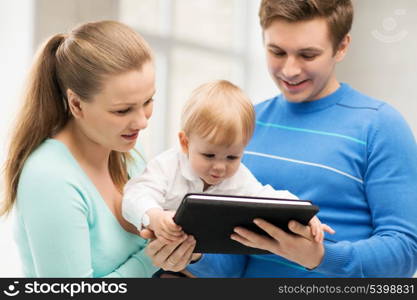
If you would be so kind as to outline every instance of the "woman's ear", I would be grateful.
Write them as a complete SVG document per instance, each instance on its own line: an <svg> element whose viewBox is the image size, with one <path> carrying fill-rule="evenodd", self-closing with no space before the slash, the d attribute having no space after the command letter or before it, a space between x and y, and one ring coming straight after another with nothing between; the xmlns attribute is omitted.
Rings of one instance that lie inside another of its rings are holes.
<svg viewBox="0 0 417 300"><path fill-rule="evenodd" d="M69 110L70 110L72 115L76 118L82 118L83 116L82 106L82 102L79 96L70 89L67 89L66 94L67 92L67 98Z"/></svg>
<svg viewBox="0 0 417 300"><path fill-rule="evenodd" d="M188 154L189 146L189 142L188 138L185 133L184 131L180 131L178 135L181 148L184 154Z"/></svg>

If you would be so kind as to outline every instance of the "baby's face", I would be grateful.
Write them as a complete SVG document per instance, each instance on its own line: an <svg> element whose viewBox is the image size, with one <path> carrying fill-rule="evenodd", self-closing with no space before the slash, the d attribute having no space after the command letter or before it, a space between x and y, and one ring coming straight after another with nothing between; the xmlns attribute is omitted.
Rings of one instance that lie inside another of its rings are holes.
<svg viewBox="0 0 417 300"><path fill-rule="evenodd" d="M193 171L208 185L214 185L219 183L235 174L239 167L243 153L245 145L241 142L233 144L229 146L219 145L215 145L202 138L195 135L191 135L188 140L188 155Z"/></svg>

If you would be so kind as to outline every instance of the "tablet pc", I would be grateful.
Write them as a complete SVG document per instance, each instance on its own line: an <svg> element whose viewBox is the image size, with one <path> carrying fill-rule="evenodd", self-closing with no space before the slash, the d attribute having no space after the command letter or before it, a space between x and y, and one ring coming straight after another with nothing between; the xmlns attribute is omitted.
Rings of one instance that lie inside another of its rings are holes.
<svg viewBox="0 0 417 300"><path fill-rule="evenodd" d="M245 246L231 239L230 236L233 232L233 228L237 226L241 226L260 234L267 234L253 223L253 219L257 218L261 218L279 227L285 231L290 232L287 225L290 220L295 220L307 226L310 219L319 211L318 207L307 200L296 200L272 198L223 195L195 193L185 195L174 217L174 221L183 228L184 232L194 236L196 240L196 244L195 253L216 253L239 254L261 254L270 252L264 250Z"/></svg>

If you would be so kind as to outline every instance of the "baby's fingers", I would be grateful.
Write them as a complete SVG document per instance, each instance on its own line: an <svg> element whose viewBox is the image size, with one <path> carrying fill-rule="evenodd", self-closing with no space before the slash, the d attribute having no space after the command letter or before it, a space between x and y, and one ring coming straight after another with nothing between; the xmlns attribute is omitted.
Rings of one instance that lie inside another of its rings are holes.
<svg viewBox="0 0 417 300"><path fill-rule="evenodd" d="M166 240L170 240L172 243L172 241L176 241L184 237L185 233L181 232L178 234L176 231L174 234L168 231L165 231L165 230L160 233L160 236L166 239Z"/></svg>

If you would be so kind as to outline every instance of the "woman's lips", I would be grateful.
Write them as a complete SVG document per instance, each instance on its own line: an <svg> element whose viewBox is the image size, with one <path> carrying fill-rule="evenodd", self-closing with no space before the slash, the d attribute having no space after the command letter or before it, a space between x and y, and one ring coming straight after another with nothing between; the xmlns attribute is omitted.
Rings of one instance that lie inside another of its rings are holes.
<svg viewBox="0 0 417 300"><path fill-rule="evenodd" d="M135 140L138 136L138 132L137 132L130 134L126 135L122 135L123 138L130 141Z"/></svg>

